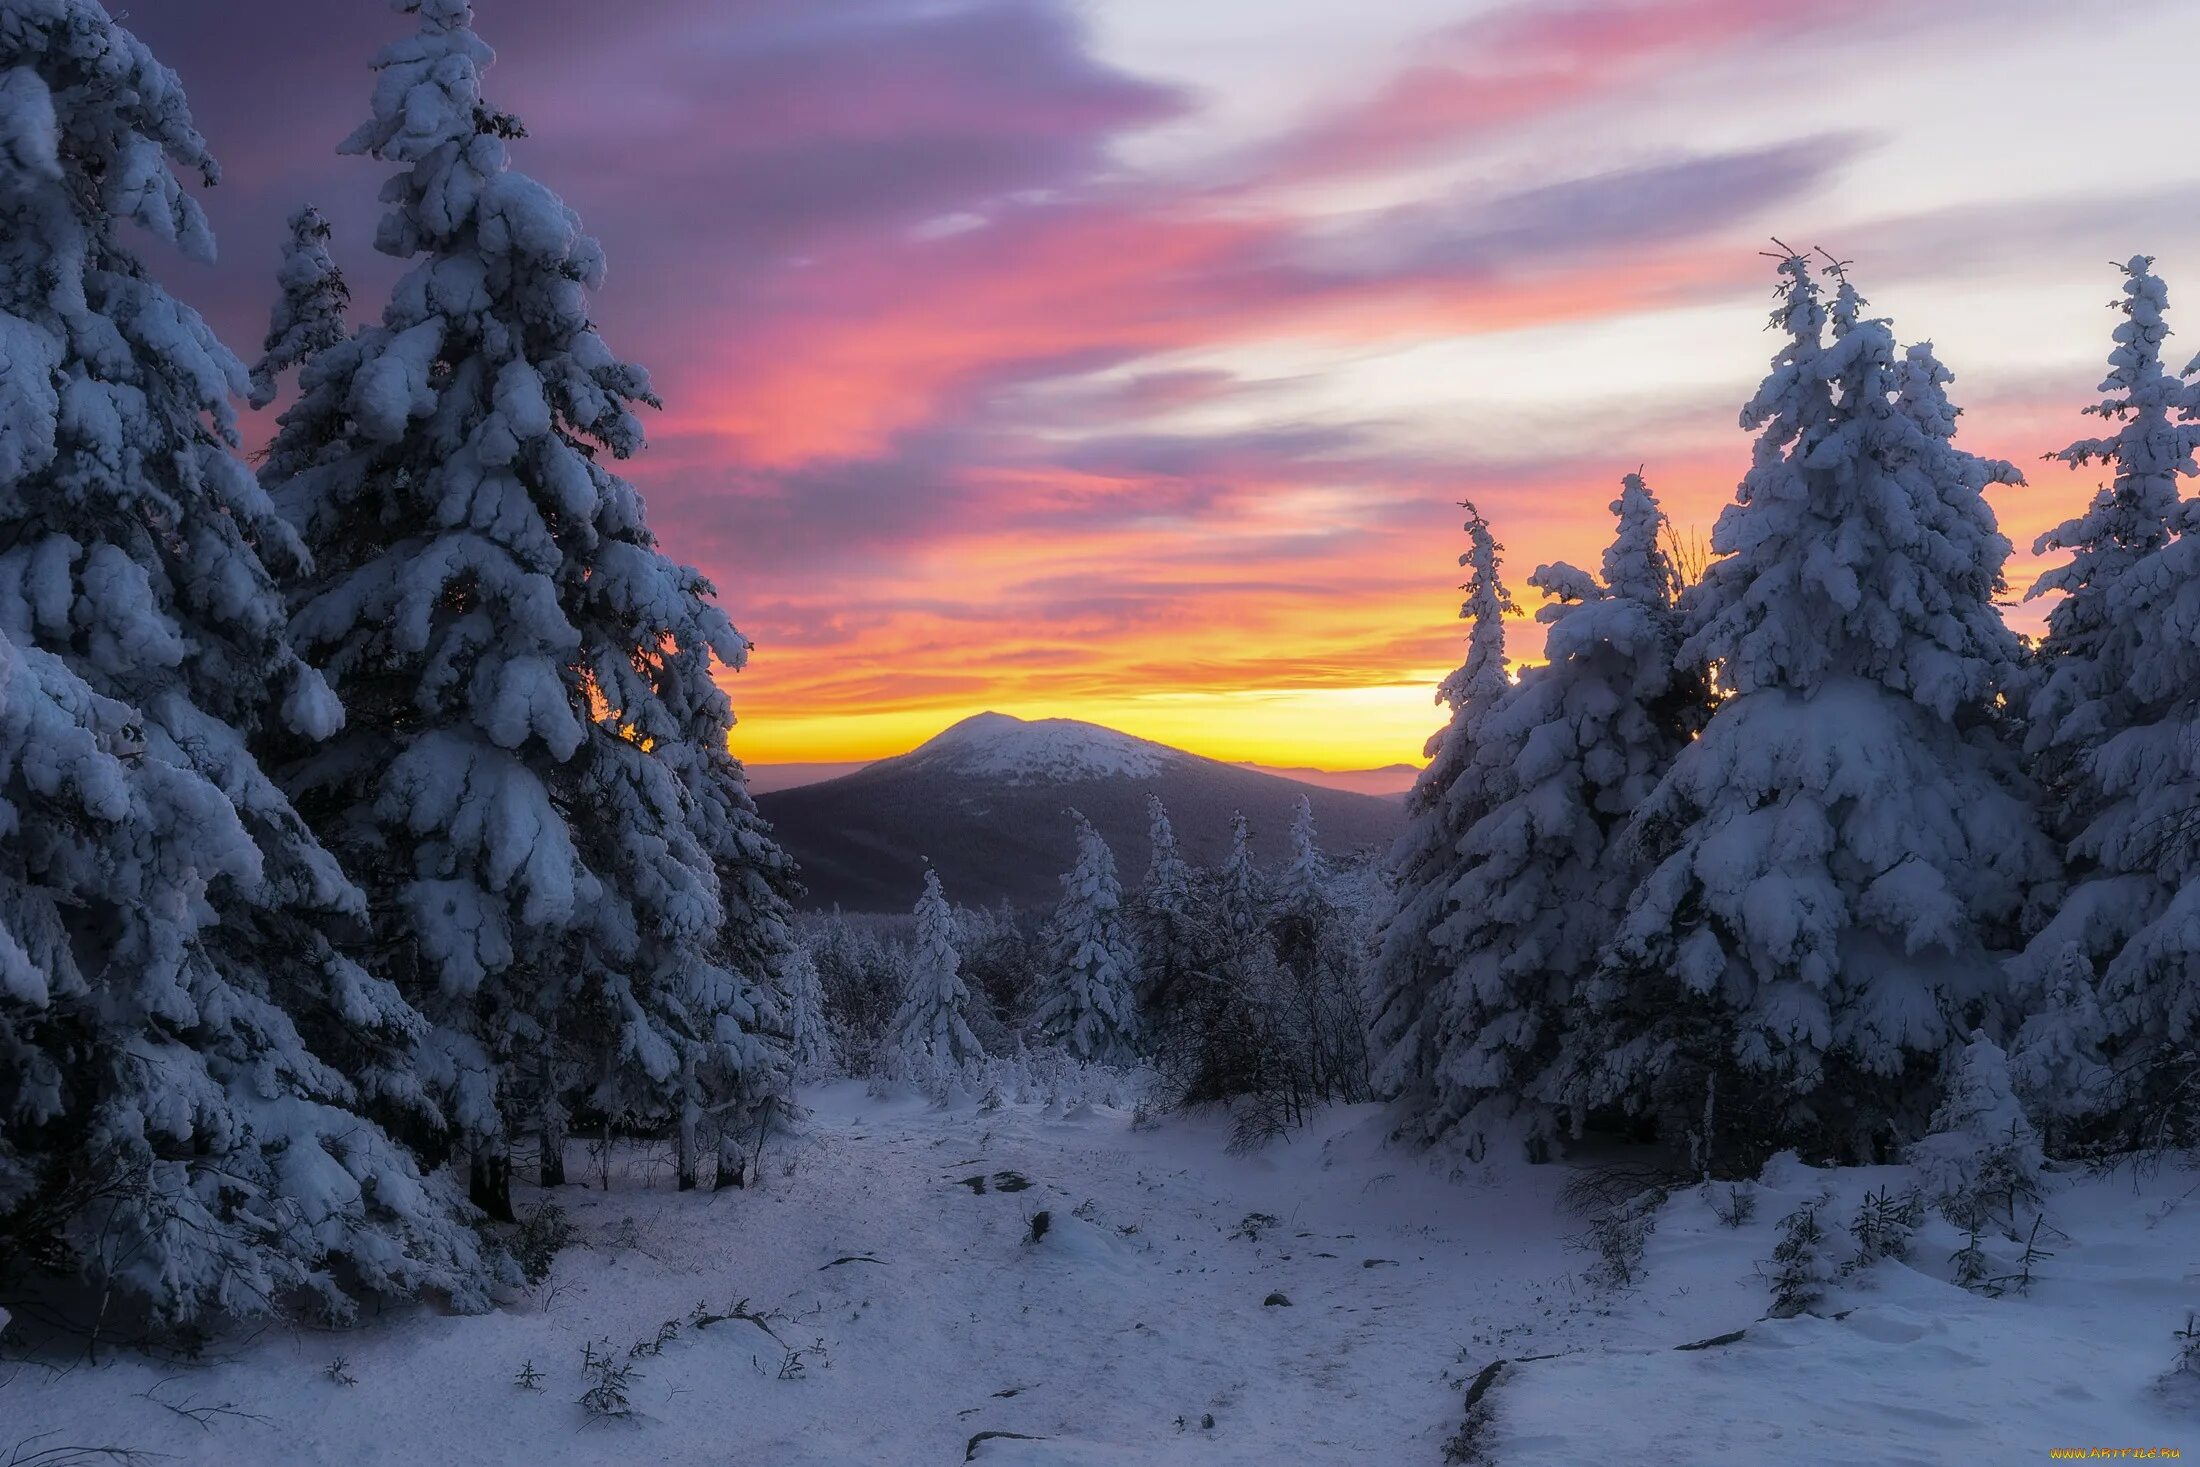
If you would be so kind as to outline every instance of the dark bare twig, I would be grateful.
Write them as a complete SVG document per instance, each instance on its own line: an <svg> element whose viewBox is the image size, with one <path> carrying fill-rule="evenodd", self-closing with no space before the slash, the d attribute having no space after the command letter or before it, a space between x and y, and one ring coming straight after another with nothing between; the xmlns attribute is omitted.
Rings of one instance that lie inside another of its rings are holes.
<svg viewBox="0 0 2200 1467"><path fill-rule="evenodd" d="M33 1450L36 1444L58 1434L59 1428L23 1439L13 1446L8 1457L0 1467L80 1467L84 1464L99 1462L120 1464L124 1467L134 1467L167 1457L171 1454L114 1446L91 1447L55 1445Z"/></svg>
<svg viewBox="0 0 2200 1467"><path fill-rule="evenodd" d="M162 1399L156 1393L179 1376L164 1378L136 1395L168 1410L210 1432L216 1420L225 1418L251 1422L267 1426L275 1425L271 1417L241 1409L231 1401L208 1405L200 1405L189 1399L179 1404Z"/></svg>

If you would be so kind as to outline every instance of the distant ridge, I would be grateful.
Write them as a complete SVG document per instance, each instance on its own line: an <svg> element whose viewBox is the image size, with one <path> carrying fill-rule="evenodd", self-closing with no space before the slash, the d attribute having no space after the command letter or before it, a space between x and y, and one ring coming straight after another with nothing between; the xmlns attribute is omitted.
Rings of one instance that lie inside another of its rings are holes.
<svg viewBox="0 0 2200 1467"><path fill-rule="evenodd" d="M1093 821L1114 848L1127 885L1136 882L1148 863L1146 796L1160 795L1190 860L1212 864L1226 853L1231 813L1242 810L1254 828L1256 854L1273 865L1285 857L1291 812L1302 795L1311 802L1325 849L1337 852L1388 846L1404 820L1398 800L1326 787L1200 756L1091 723L1065 719L1028 720L988 711L962 720L909 752L825 781L761 792L757 802L801 867L809 907L899 912L914 903L927 859L938 868L951 899L968 904L1050 905L1075 849L1066 812L1072 805Z"/></svg>
<svg viewBox="0 0 2200 1467"><path fill-rule="evenodd" d="M1293 781L1382 798L1401 799L1410 791L1420 772L1419 766L1402 763L1361 770L1336 771L1302 767L1276 767L1243 760L1238 766Z"/></svg>

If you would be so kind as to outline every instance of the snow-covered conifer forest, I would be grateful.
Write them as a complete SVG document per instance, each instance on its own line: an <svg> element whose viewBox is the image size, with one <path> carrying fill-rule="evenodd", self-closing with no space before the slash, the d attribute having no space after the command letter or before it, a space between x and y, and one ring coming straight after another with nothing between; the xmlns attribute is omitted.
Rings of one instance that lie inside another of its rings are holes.
<svg viewBox="0 0 2200 1467"><path fill-rule="evenodd" d="M467 0L402 0L343 150L383 214L366 240L299 198L266 287L268 332L251 365L214 335L177 281L214 246L196 194L221 178L176 76L96 0L0 0L0 1462L1333 1463L2028 1461L2065 1447L2200 1445L2200 467L2200 386L2171 349L2169 289L2144 253L2123 264L2086 438L2039 447L2096 482L2037 544L2048 574L2014 588L1991 497L2023 474L1959 447L1954 373L1863 296L1869 264L1775 250L1767 373L1740 413L1740 483L1699 556L1659 507L1657 463L1616 471L1602 563L1507 572L1500 524L1464 505L1463 573L1463 646L1392 849L1328 848L1314 803L1196 816L1138 782L1191 757L1092 727L971 719L910 766L1011 785L1059 782L1066 867L1051 906L972 901L927 867L897 914L815 911L728 746L749 641L623 475L659 397L592 308L605 253L528 159ZM1100 787L1146 790L1129 837L1072 806ZM1524 605L1547 630L1540 662L1507 654ZM343 264L372 249L395 285L355 292ZM2048 607L2036 641L2004 617L2019 595Z"/></svg>

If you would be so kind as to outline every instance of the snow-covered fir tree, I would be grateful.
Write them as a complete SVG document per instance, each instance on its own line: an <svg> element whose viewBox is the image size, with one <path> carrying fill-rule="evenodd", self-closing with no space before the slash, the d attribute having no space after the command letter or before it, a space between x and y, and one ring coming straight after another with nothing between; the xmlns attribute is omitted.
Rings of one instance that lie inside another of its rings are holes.
<svg viewBox="0 0 2200 1467"><path fill-rule="evenodd" d="M2090 1111L2127 1141L2141 1125L2157 1140L2191 1139L2200 1109L2185 1099L2200 1068L2195 1042L2200 1013L2200 769L2200 699L2192 638L2200 622L2200 544L2190 537L2200 515L2178 492L2194 471L2200 436L2185 386L2164 367L2167 291L2143 255L2130 260L2102 397L2085 410L2116 426L2113 435L2079 440L2055 456L2076 467L2098 463L2113 474L2082 514L2040 538L2039 550L2068 549L2073 558L2043 576L2035 591L2061 591L2041 647L2046 683L2032 703L2030 747L2050 772L2057 830L2068 842L2071 890L2011 969L2030 1014L2016 1043L2020 1074L2036 1081L2043 1054L2064 1062L2109 1061L2101 1083L2040 1098L2050 1119L2069 1123Z"/></svg>
<svg viewBox="0 0 2200 1467"><path fill-rule="evenodd" d="M1072 811L1078 854L1073 868L1063 876L1063 894L1049 925L1050 966L1047 987L1033 1018L1039 1032L1084 1060L1113 1065L1132 1064L1138 1053L1138 959L1125 918L1114 857L1104 838L1080 812Z"/></svg>
<svg viewBox="0 0 2200 1467"><path fill-rule="evenodd" d="M1946 1091L1932 1115L1927 1134L1908 1149L1907 1158L1917 1169L1925 1192L1962 1225L1970 1226L1993 1214L2007 1218L2017 1204L2037 1198L2044 1159L2036 1133L2016 1095L2005 1053L1979 1030L1954 1053Z"/></svg>
<svg viewBox="0 0 2200 1467"><path fill-rule="evenodd" d="M2181 480L2192 475L2200 425L2175 420L2186 387L2165 365L2167 290L2147 256L2127 261L2106 377L2097 388L2104 396L2083 410L2116 429L2112 434L2081 439L2050 456L2076 469L2098 464L2112 474L2081 513L2037 537L2035 555L2068 550L2071 559L2039 576L2026 599L2057 593L2038 652L2046 676L2031 705L2027 749L2068 772L2055 788L2064 824L2083 820L2094 799L2082 770L2087 754L2132 721L2130 682L2133 664L2142 654L2143 629L2118 617L2112 606L2131 567L2169 542L2179 513Z"/></svg>
<svg viewBox="0 0 2200 1467"><path fill-rule="evenodd" d="M259 360L251 367L249 402L257 409L275 401L280 376L344 340L350 329L345 315L350 302L350 290L328 247L332 231L320 212L309 203L291 216L277 276L278 294Z"/></svg>
<svg viewBox="0 0 2200 1467"><path fill-rule="evenodd" d="M1290 834L1291 859L1281 878L1278 900L1282 908L1311 917L1326 908L1330 901L1329 888L1331 873L1327 859L1320 847L1317 824L1309 797L1302 794L1295 803Z"/></svg>
<svg viewBox="0 0 2200 1467"><path fill-rule="evenodd" d="M1453 913L1437 935L1453 966L1438 979L1426 1009L1428 1066L1417 1087L1428 1099L1419 1121L1427 1137L1449 1137L1477 1156L1504 1135L1540 1159L1562 1131L1562 1111L1600 1058L1566 1042L1575 993L1592 976L1620 918L1637 872L1625 825L1702 722L1706 699L1703 679L1678 672L1680 576L1662 546L1665 518L1640 475L1628 475L1611 509L1619 523L1598 577L1566 564L1540 566L1528 581L1552 599L1537 615L1547 625L1546 666L1524 672L1516 690L1482 720L1476 760L1488 812L1461 835L1448 897Z"/></svg>
<svg viewBox="0 0 2200 1467"><path fill-rule="evenodd" d="M1453 887L1458 873L1459 841L1490 807L1486 779L1477 759L1486 720L1513 689L1507 670L1503 618L1517 609L1499 574L1501 548L1489 525L1471 503L1466 503L1469 546L1458 562L1469 571L1460 616L1470 624L1464 663L1439 684L1436 700L1450 710L1447 724L1430 738L1424 751L1429 760L1407 798L1408 825L1389 857L1395 880L1393 906L1381 930L1370 986L1370 1065L1376 1092L1404 1096L1415 1114L1425 1113L1430 1061L1425 1014L1435 988L1456 966Z"/></svg>
<svg viewBox="0 0 2200 1467"><path fill-rule="evenodd" d="M2112 1107L2116 1092L2116 1076L2104 1048L2111 1035L2098 1001L2096 965L2079 942L2069 940L2028 987L2026 1013L2008 1051L2008 1062L2014 1091L2054 1146ZM2026 964L2040 961L2043 955L2036 946L2026 953Z"/></svg>
<svg viewBox="0 0 2200 1467"><path fill-rule="evenodd" d="M1288 1041L1287 1048L1307 1091L1322 1098L1367 1098L1366 962L1370 931L1356 891L1341 891L1339 873L1321 847L1310 798L1302 795L1296 804L1291 831L1291 858L1279 882L1268 926L1282 981L1276 1028Z"/></svg>
<svg viewBox="0 0 2200 1467"><path fill-rule="evenodd" d="M916 932L906 991L889 1031L889 1047L917 1068L953 1068L983 1058L983 1051L967 1020L970 996L960 973L960 957L955 948L953 914L946 899L936 869L927 868L924 889L915 907Z"/></svg>
<svg viewBox="0 0 2200 1467"><path fill-rule="evenodd" d="M555 194L509 166L506 143L524 130L481 96L490 55L463 0L398 0L420 29L380 54L372 114L343 147L396 164L376 247L411 264L376 323L310 358L263 477L319 559L294 594L296 642L336 683L352 716L343 735L286 770L294 798L363 880L385 966L431 1017L424 1073L451 1101L483 1204L505 1212L514 1139L533 1132L555 1181L569 1082L605 1117L675 1128L685 1184L711 1131L724 1140L786 1071L772 964L784 959L784 862L758 821L724 739L732 715L710 672L743 666L748 650L699 574L659 553L636 490L609 467L642 447L635 407L655 404L646 372L613 356L590 320L587 295L603 278L602 252Z"/></svg>
<svg viewBox="0 0 2200 1467"><path fill-rule="evenodd" d="M2054 869L2008 752L1996 743L1997 705L2021 653L1991 604L2007 548L1976 496L1977 467L1898 404L1899 361L1886 323L1863 318L1844 280L1828 342L1826 307L1806 260L1788 257L1773 325L1786 340L1742 424L1758 432L1751 468L1714 531L1715 560L1696 596L1683 661L1713 664L1727 697L1639 811L1635 828L1651 869L1635 890L1606 968L1589 990L1594 1026L1583 1053L1603 1057L1582 1098L1659 1118L1671 1134L1689 1136L1703 1169L1743 1173L1784 1144L1818 1155L1872 1156L1922 1131L1942 1050L2000 1002L1997 956L2012 944L2030 887Z"/></svg>
<svg viewBox="0 0 2200 1467"><path fill-rule="evenodd" d="M669 966L655 986L667 1006L668 1029L690 1036L682 1049L680 1157L699 1164L703 1143L715 1139L717 1186L743 1181L742 1123L783 1096L792 1077L786 970L798 950L791 930L795 867L758 812L741 765L728 750L734 711L712 673L722 645L714 638L696 638L666 649L656 687L661 705L683 737L652 739L650 751L677 774L688 798L688 823L715 878L718 920L701 946L707 963L682 972L678 953L662 953ZM700 600L713 594L710 582L682 566L675 574ZM745 654L746 644L728 627L734 646ZM634 879L647 881L646 863L633 870ZM640 1102L643 1115L650 1109L646 1089Z"/></svg>
<svg viewBox="0 0 2200 1467"><path fill-rule="evenodd" d="M415 1133L438 1123L407 1064L420 1016L330 943L361 899L248 750L249 738L276 727L304 744L333 733L343 714L321 677L284 645L285 608L270 575L304 568L305 552L239 459L231 401L247 390L245 369L122 241L126 224L202 260L213 247L201 212L172 170L218 179L177 79L93 0L0 0L0 641L0 1153L0 1260L42 1258L88 1277L111 1325L180 1327L216 1314L259 1314L309 1298L329 1317L348 1317L356 1294L434 1291L480 1306L488 1274L458 1198L422 1174L375 1118L399 1115Z"/></svg>
<svg viewBox="0 0 2200 1467"><path fill-rule="evenodd" d="M1135 903L1136 944L1141 956L1141 1003L1148 1025L1158 1023L1182 1005L1186 989L1197 966L1200 941L1192 873L1179 848L1170 818L1158 794L1148 793L1150 861Z"/></svg>
<svg viewBox="0 0 2200 1467"><path fill-rule="evenodd" d="M797 947L786 960L783 979L788 1013L788 1056L798 1078L815 1079L834 1073L836 1066L830 1027L827 1020L821 977L807 948Z"/></svg>
<svg viewBox="0 0 2200 1467"><path fill-rule="evenodd" d="M1255 944L1264 927L1268 903L1267 884L1252 854L1249 822L1241 811L1232 815L1232 842L1223 864L1216 873L1218 911L1223 932L1230 943L1243 948Z"/></svg>

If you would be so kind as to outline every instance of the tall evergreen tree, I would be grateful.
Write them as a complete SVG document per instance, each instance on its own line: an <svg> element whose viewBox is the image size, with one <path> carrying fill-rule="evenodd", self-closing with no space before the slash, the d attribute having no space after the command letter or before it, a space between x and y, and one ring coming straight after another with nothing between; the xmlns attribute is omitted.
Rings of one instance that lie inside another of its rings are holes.
<svg viewBox="0 0 2200 1467"><path fill-rule="evenodd" d="M601 250L552 192L508 166L507 143L524 129L480 94L490 53L464 0L396 0L420 30L380 54L372 115L343 146L396 164L376 247L412 263L378 322L309 360L266 467L265 482L318 555L318 572L296 589L293 636L341 689L353 716L343 736L287 771L300 807L364 879L383 961L435 1023L423 1057L472 1154L477 1198L504 1213L513 1138L536 1132L554 1181L569 1074L586 1076L589 1102L604 1115L675 1128L688 1183L703 1130L721 1133L785 1075L774 964L784 958L784 860L766 837L724 742L731 714L710 670L743 666L748 650L700 575L660 554L635 489L607 466L642 447L636 405L656 406L645 371L615 358L595 330L586 302L604 274Z"/></svg>
<svg viewBox="0 0 2200 1467"><path fill-rule="evenodd" d="M1473 504L1464 503L1469 547L1458 562L1469 571L1460 617L1470 623L1464 663L1439 684L1436 700L1449 709L1449 720L1426 744L1427 763L1408 797L1408 826L1389 857L1395 880L1393 907L1381 930L1371 984L1369 1050L1372 1082L1379 1093L1405 1096L1418 1113L1426 1106L1431 1058L1426 1012L1435 988L1456 965L1454 914L1459 841L1490 807L1486 779L1476 760L1486 720L1510 693L1502 618L1518 610L1499 576L1501 546Z"/></svg>
<svg viewBox="0 0 2200 1467"><path fill-rule="evenodd" d="M2178 491L2194 473L2200 433L2183 384L2164 367L2167 290L2144 255L2130 260L2102 398L2085 409L2116 427L2110 436L2078 440L2055 456L2075 467L2098 463L2113 473L2082 514L2040 538L2039 550L2068 549L2072 559L2043 576L2033 592L2060 591L2041 650L2046 682L2033 701L2031 749L2050 771L2057 830L2068 842L2072 889L2011 969L2030 1011L2010 1057L2027 1097L2050 1123L2079 1121L2119 1110L2188 1132L2200 1121L2193 1103L2177 1101L2200 1072L2195 1030L2200 1015L2200 854L2193 837L2200 824L2200 700L2193 691L2200 665L2190 641L2200 618L2200 548L2189 537L2200 516ZM2098 1083L2041 1088L2042 1067L2061 1073L2075 1063Z"/></svg>
<svg viewBox="0 0 2200 1467"><path fill-rule="evenodd" d="M1291 859L1282 877L1279 900L1288 910L1307 915L1318 913L1328 904L1330 872L1327 860L1319 845L1318 829L1309 797L1302 794L1295 803L1290 833Z"/></svg>
<svg viewBox="0 0 2200 1467"><path fill-rule="evenodd" d="M1266 884L1252 854L1249 824L1242 812L1233 812L1231 846L1216 876L1219 913L1225 937L1234 948L1246 948L1256 943L1265 926L1267 902Z"/></svg>
<svg viewBox="0 0 2200 1467"><path fill-rule="evenodd" d="M405 1064L419 1016L330 944L328 933L361 900L248 750L247 739L275 727L304 743L332 734L343 715L321 678L284 645L284 607L270 576L305 567L305 552L240 461L230 397L245 393L245 369L121 241L125 222L204 260L213 248L203 217L172 170L218 179L176 78L93 0L0 0L0 641L0 1057L0 1259L65 1261L91 1280L114 1312L177 1327L214 1313L263 1313L304 1295L343 1318L356 1292L442 1291L468 1305L484 1303L482 1257L454 1196L420 1176L412 1158L367 1112L423 1129L437 1121Z"/></svg>
<svg viewBox="0 0 2200 1467"><path fill-rule="evenodd" d="M1454 966L1438 981L1428 1006L1428 1107L1419 1117L1426 1136L1451 1138L1479 1156L1500 1136L1511 1136L1540 1159L1561 1133L1564 1107L1599 1057L1583 1051L1568 1029L1575 995L1594 974L1639 872L1623 830L1702 722L1706 691L1701 678L1678 672L1680 579L1661 543L1666 520L1640 475L1628 475L1612 508L1619 529L1603 560L1603 580L1564 563L1539 567L1528 581L1553 599L1537 615L1547 625L1546 666L1524 672L1516 690L1483 720L1476 764L1489 810L1457 841L1458 867L1448 893L1453 913L1440 935Z"/></svg>
<svg viewBox="0 0 2200 1467"><path fill-rule="evenodd" d="M260 358L251 369L249 402L257 409L271 404L278 393L277 379L285 372L302 366L315 355L343 341L350 334L345 314L350 302L350 290L329 249L330 226L310 203L291 216L277 277L278 293Z"/></svg>
<svg viewBox="0 0 2200 1467"><path fill-rule="evenodd" d="M960 973L960 958L954 946L954 921L936 870L927 867L924 890L915 906L916 936L907 991L890 1027L889 1044L907 1060L939 1066L957 1066L983 1057L983 1049L966 1019L970 997Z"/></svg>
<svg viewBox="0 0 2200 1467"><path fill-rule="evenodd" d="M1063 877L1063 895L1050 923L1050 967L1047 990L1033 1018L1041 1033L1060 1042L1081 1059L1120 1066L1137 1058L1137 958L1124 917L1114 857L1102 836L1082 814L1072 810L1078 853L1074 868Z"/></svg>
<svg viewBox="0 0 2200 1467"><path fill-rule="evenodd" d="M1199 944L1192 873L1179 848L1169 817L1158 794L1148 793L1150 862L1137 898L1134 922L1142 962L1140 1000L1149 1027L1166 1021L1184 1002L1186 989L1197 964Z"/></svg>
<svg viewBox="0 0 2200 1467"><path fill-rule="evenodd" d="M2108 374L2097 389L2105 396L2083 409L2116 429L2111 435L2080 439L2048 457L2079 469L2096 463L2111 471L2111 482L2096 491L2085 511L2037 537L2035 555L2069 550L2071 559L2039 576L2026 598L2058 592L2039 651L2045 677L2033 704L2026 752L2049 760L2057 773L2058 817L2065 826L2082 819L2096 800L2081 769L2089 753L2132 721L2130 678L2145 631L2117 615L2112 605L2133 565L2169 542L2179 513L2181 479L2192 476L2200 426L2175 420L2186 388L2164 365L2168 295L2148 256L2135 256L2122 267L2125 279L2121 300L2110 305L2122 318L2113 329Z"/></svg>
<svg viewBox="0 0 2200 1467"><path fill-rule="evenodd" d="M1604 1056L1585 1098L1656 1116L1693 1139L1705 1169L1749 1169L1779 1145L1799 1145L1816 1154L1871 1155L1921 1132L1941 1054L1999 1001L1995 955L2011 943L2030 886L2053 868L2010 759L1994 742L1995 707L2021 654L1991 604L2007 548L1971 484L1977 469L1900 406L1894 338L1842 282L1828 343L1826 308L1806 261L1787 257L1774 325L1786 341L1742 423L1758 433L1751 468L1720 520L1682 661L1714 664L1727 697L1639 811L1635 830L1652 868L1634 892L1607 968L1589 993L1597 1025L1584 1052Z"/></svg>
<svg viewBox="0 0 2200 1467"><path fill-rule="evenodd" d="M1320 1098L1366 1099L1367 1093L1365 959L1368 937L1361 913L1339 900L1337 873L1322 849L1310 799L1303 795L1297 801L1290 834L1292 857L1280 880L1270 920L1270 935L1280 969L1279 1000L1283 1010L1273 1027L1283 1037L1305 1088Z"/></svg>

